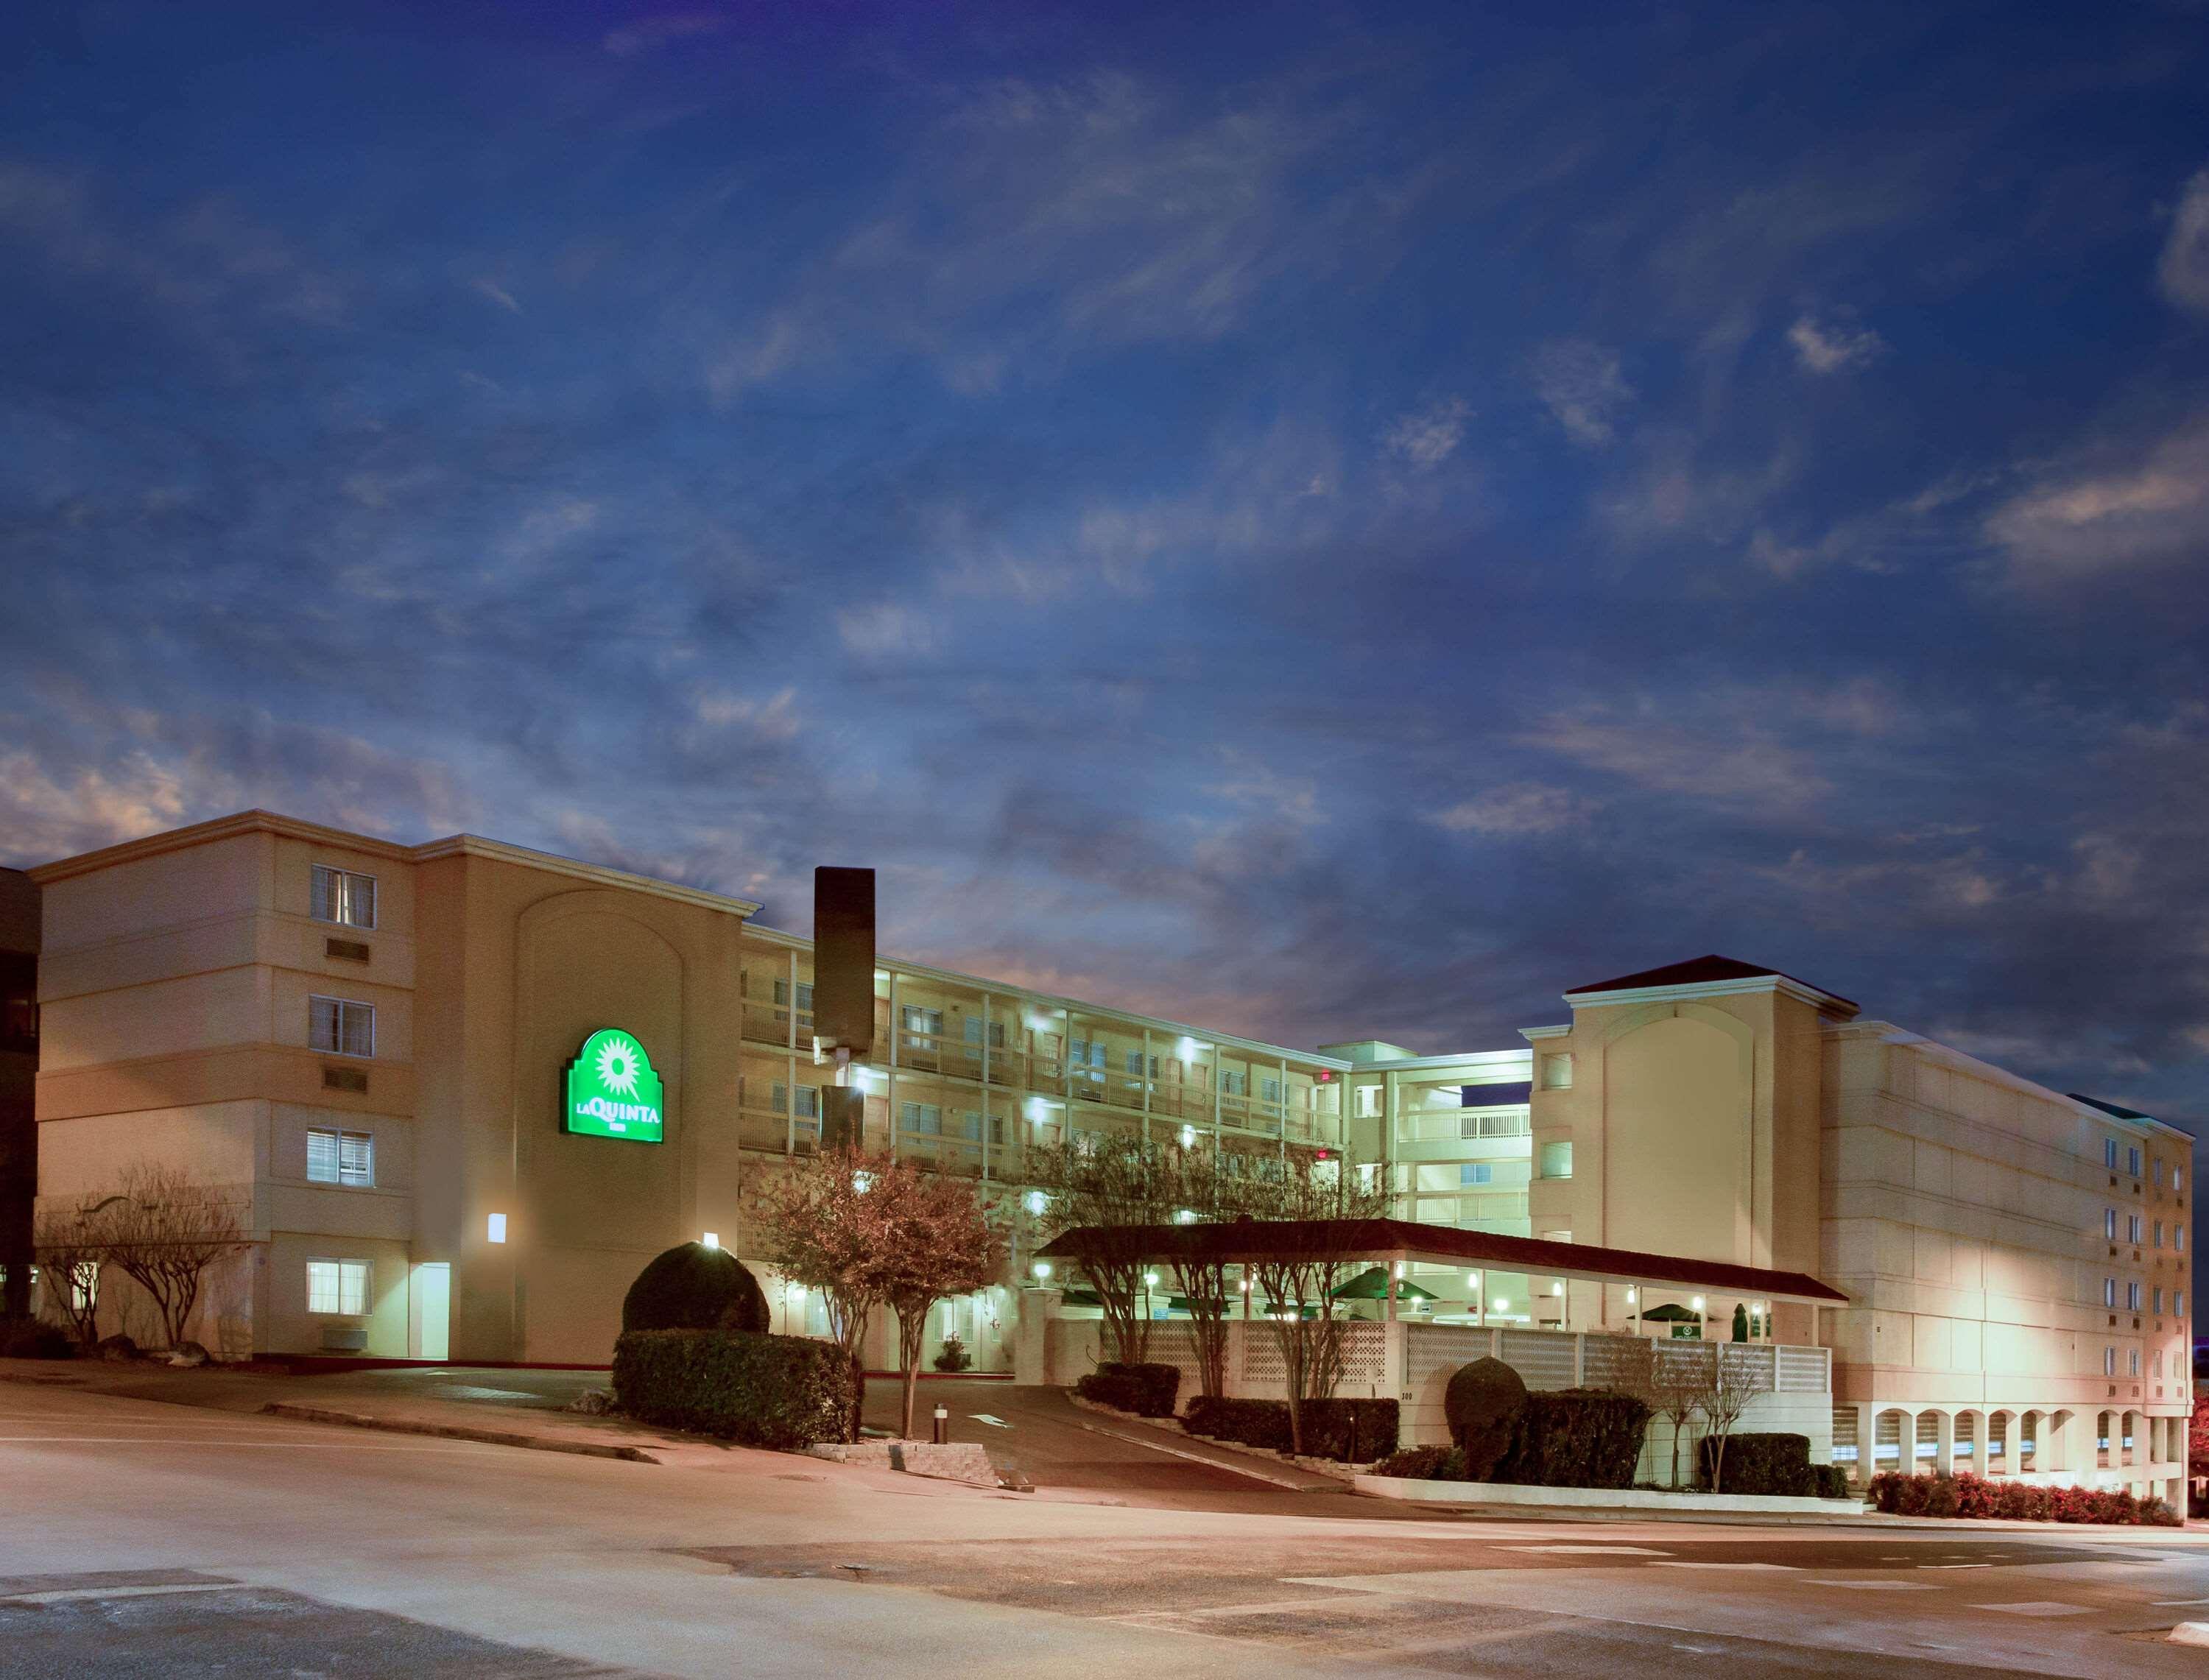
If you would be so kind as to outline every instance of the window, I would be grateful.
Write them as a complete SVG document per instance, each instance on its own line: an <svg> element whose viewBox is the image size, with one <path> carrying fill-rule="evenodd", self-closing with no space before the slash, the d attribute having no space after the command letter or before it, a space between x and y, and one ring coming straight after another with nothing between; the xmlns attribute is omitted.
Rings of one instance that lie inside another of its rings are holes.
<svg viewBox="0 0 2209 1680"><path fill-rule="evenodd" d="M900 1104L900 1127L906 1131L941 1136L942 1130L942 1116L940 1105L909 1101Z"/></svg>
<svg viewBox="0 0 2209 1680"><path fill-rule="evenodd" d="M1572 1143L1568 1141L1544 1143L1539 1147L1538 1176L1544 1179L1570 1179L1573 1176Z"/></svg>
<svg viewBox="0 0 2209 1680"><path fill-rule="evenodd" d="M2151 1375L2160 1379L2164 1375L2164 1353L2159 1350L2152 1354L2151 1364Z"/></svg>
<svg viewBox="0 0 2209 1680"><path fill-rule="evenodd" d="M95 1261L80 1261L69 1268L69 1277L74 1310L80 1312L88 1311L94 1306L99 1294L99 1265Z"/></svg>
<svg viewBox="0 0 2209 1680"><path fill-rule="evenodd" d="M371 1134L310 1128L307 1133L307 1177L310 1182L364 1188L373 1185L373 1139Z"/></svg>
<svg viewBox="0 0 2209 1680"><path fill-rule="evenodd" d="M2104 1159L2106 1168L2114 1171L2119 1165L2119 1142L2113 1137L2104 1139Z"/></svg>
<svg viewBox="0 0 2209 1680"><path fill-rule="evenodd" d="M2159 1249L2164 1246L2164 1222L2158 1219L2153 1224L2153 1245Z"/></svg>
<svg viewBox="0 0 2209 1680"><path fill-rule="evenodd" d="M1267 1104L1278 1105L1283 1100L1284 1084L1282 1080L1275 1076L1261 1076L1260 1082L1261 1100Z"/></svg>
<svg viewBox="0 0 2209 1680"><path fill-rule="evenodd" d="M316 1315L361 1316L366 1313L370 1267L367 1262L355 1260L311 1259L307 1262L308 1311Z"/></svg>
<svg viewBox="0 0 2209 1680"><path fill-rule="evenodd" d="M814 987L811 983L799 982L796 984L797 1008L801 1014L811 1014L814 1007ZM773 982L773 1001L776 1005L787 1008L791 1003L792 983L786 979L779 978Z"/></svg>
<svg viewBox="0 0 2209 1680"><path fill-rule="evenodd" d="M2127 1285L2127 1310L2137 1312L2141 1310L2143 1287L2140 1282L2134 1280Z"/></svg>
<svg viewBox="0 0 2209 1680"><path fill-rule="evenodd" d="M1249 1078L1247 1072L1224 1069L1218 1070L1219 1089L1225 1095L1238 1096L1248 1095Z"/></svg>
<svg viewBox="0 0 2209 1680"><path fill-rule="evenodd" d="M2117 1305L2118 1280L2113 1278L2105 1278L2104 1283L2103 1298L2105 1308L2113 1309Z"/></svg>
<svg viewBox="0 0 2209 1680"><path fill-rule="evenodd" d="M2171 1169L2171 1187L2175 1193L2182 1191L2184 1187L2184 1168L2175 1162Z"/></svg>
<svg viewBox="0 0 2209 1680"><path fill-rule="evenodd" d="M2158 1189L2164 1188L2165 1178L2165 1164L2161 1157L2153 1157L2151 1163L2152 1182Z"/></svg>
<svg viewBox="0 0 2209 1680"><path fill-rule="evenodd" d="M1141 1077L1145 1075L1146 1057L1141 1050L1131 1050L1125 1053L1124 1063L1125 1071L1129 1075ZM1157 1077L1157 1058L1152 1056L1149 1059L1149 1077Z"/></svg>
<svg viewBox="0 0 2209 1680"><path fill-rule="evenodd" d="M2173 1234L2175 1250L2182 1255L2185 1250L2185 1228L2182 1225L2175 1228Z"/></svg>
<svg viewBox="0 0 2209 1680"><path fill-rule="evenodd" d="M2104 1346L2104 1373L2105 1376L2116 1376L2117 1370L2117 1350L2113 1346Z"/></svg>
<svg viewBox="0 0 2209 1680"><path fill-rule="evenodd" d="M376 925L376 881L373 876L316 864L311 870L312 918L341 925L373 930Z"/></svg>
<svg viewBox="0 0 2209 1680"><path fill-rule="evenodd" d="M941 1011L907 1004L902 1008L901 1015L907 1047L925 1050L933 1049L942 1031L942 1016Z"/></svg>
<svg viewBox="0 0 2209 1680"><path fill-rule="evenodd" d="M1569 1089L1573 1083L1573 1056L1568 1052L1541 1057L1541 1085L1545 1089Z"/></svg>
<svg viewBox="0 0 2209 1680"><path fill-rule="evenodd" d="M2113 1242L2116 1240L2118 1230L2118 1213L2114 1208L2107 1208L2105 1212L2105 1237L2110 1241Z"/></svg>
<svg viewBox="0 0 2209 1680"><path fill-rule="evenodd" d="M2128 1242L2137 1244L2142 1241L2144 1225L2142 1215L2135 1213L2128 1216L2127 1222Z"/></svg>
<svg viewBox="0 0 2209 1680"><path fill-rule="evenodd" d="M375 1008L364 1003L316 996L310 997L310 1046L317 1051L362 1057L373 1057Z"/></svg>
<svg viewBox="0 0 2209 1680"><path fill-rule="evenodd" d="M2128 1350L2128 1375L2137 1378L2141 1373L2140 1349L2135 1347Z"/></svg>
<svg viewBox="0 0 2209 1680"><path fill-rule="evenodd" d="M2152 1310L2158 1314L2164 1312L2164 1292L2163 1286L2158 1286L2152 1289Z"/></svg>
<svg viewBox="0 0 2209 1680"><path fill-rule="evenodd" d="M2172 1310L2175 1316L2183 1317L2186 1312L2186 1304L2185 1292L2183 1289L2174 1290Z"/></svg>
<svg viewBox="0 0 2209 1680"><path fill-rule="evenodd" d="M1493 1165L1486 1163L1467 1163L1460 1165L1460 1186L1487 1185L1493 1182Z"/></svg>
<svg viewBox="0 0 2209 1680"><path fill-rule="evenodd" d="M984 1042L985 1022L978 1016L968 1015L963 1021L964 1041L970 1049L970 1054L978 1053ZM991 1049L1003 1049L1006 1041L1004 1026L1001 1021L986 1022L988 1044Z"/></svg>
<svg viewBox="0 0 2209 1680"><path fill-rule="evenodd" d="M2127 1171L2130 1176L2138 1177L2140 1172L2140 1150L2136 1147L2129 1147L2127 1150Z"/></svg>
<svg viewBox="0 0 2209 1680"><path fill-rule="evenodd" d="M1354 1103L1354 1115L1357 1117L1377 1117L1381 1111L1382 1087L1375 1083L1356 1087Z"/></svg>

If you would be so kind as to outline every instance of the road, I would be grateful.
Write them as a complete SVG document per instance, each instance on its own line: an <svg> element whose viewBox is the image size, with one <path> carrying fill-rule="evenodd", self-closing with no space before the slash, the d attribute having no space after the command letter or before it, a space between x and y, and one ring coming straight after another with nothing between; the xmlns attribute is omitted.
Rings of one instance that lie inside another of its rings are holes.
<svg viewBox="0 0 2209 1680"><path fill-rule="evenodd" d="M1696 1666L1745 1676L2201 1675L2209 1664L2153 1636L2176 1620L2209 1613L2209 1553L2191 1536L1446 1520L1419 1522L1319 1515L1285 1493L1257 1511L1163 1508L1137 1491L1069 1488L1019 1496L748 1451L701 1448L651 1466L351 1430L0 1382L0 1676L169 1677L312 1674L500 1677L1140 1674L1148 1680L1257 1671L1285 1676L1591 1676Z"/></svg>

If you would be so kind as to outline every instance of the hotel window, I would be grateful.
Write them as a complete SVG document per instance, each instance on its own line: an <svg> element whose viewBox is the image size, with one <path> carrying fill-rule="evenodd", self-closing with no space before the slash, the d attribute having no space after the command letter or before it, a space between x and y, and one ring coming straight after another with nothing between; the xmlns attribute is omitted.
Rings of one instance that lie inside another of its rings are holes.
<svg viewBox="0 0 2209 1680"><path fill-rule="evenodd" d="M979 1016L969 1015L963 1021L964 1041L969 1048L970 1056L978 1055L984 1042L985 1023ZM986 1022L988 1045L994 1050L1002 1050L1006 1044L1005 1029L1002 1022Z"/></svg>
<svg viewBox="0 0 2209 1680"><path fill-rule="evenodd" d="M2117 1350L2113 1346L2104 1346L2104 1373L2105 1376L2116 1376L2117 1370Z"/></svg>
<svg viewBox="0 0 2209 1680"><path fill-rule="evenodd" d="M2158 1315L2164 1311L2164 1292L2163 1286L2158 1286L2152 1289L2152 1310Z"/></svg>
<svg viewBox="0 0 2209 1680"><path fill-rule="evenodd" d="M316 864L311 870L312 916L314 919L370 930L376 927L376 882L374 876Z"/></svg>
<svg viewBox="0 0 2209 1680"><path fill-rule="evenodd" d="M2118 1223L2118 1213L2113 1208L2107 1208L2105 1212L2105 1237L2113 1243L2117 1238Z"/></svg>
<svg viewBox="0 0 2209 1680"><path fill-rule="evenodd" d="M2135 1280L2127 1285L2127 1310L2137 1313L2141 1309L2143 1285Z"/></svg>
<svg viewBox="0 0 2209 1680"><path fill-rule="evenodd" d="M1357 1087L1354 1102L1354 1115L1357 1117L1377 1117L1381 1112L1382 1087L1375 1083Z"/></svg>
<svg viewBox="0 0 2209 1680"><path fill-rule="evenodd" d="M372 1005L360 1002L313 996L309 998L310 1047L320 1052L361 1057L374 1057L375 1010Z"/></svg>
<svg viewBox="0 0 2209 1680"><path fill-rule="evenodd" d="M96 1261L81 1261L75 1263L68 1269L73 1310L81 1312L91 1310L97 1301L99 1279L99 1265Z"/></svg>
<svg viewBox="0 0 2209 1680"><path fill-rule="evenodd" d="M310 1259L307 1262L308 1312L319 1315L361 1316L366 1313L370 1268L367 1262L352 1260Z"/></svg>
<svg viewBox="0 0 2209 1680"><path fill-rule="evenodd" d="M1493 1165L1486 1163L1466 1163L1460 1165L1460 1187L1487 1185L1493 1182Z"/></svg>
<svg viewBox="0 0 2209 1680"><path fill-rule="evenodd" d="M2140 1350L2135 1347L2128 1350L2128 1373L2130 1376L2138 1377L2141 1373Z"/></svg>
<svg viewBox="0 0 2209 1680"><path fill-rule="evenodd" d="M2184 1317L2186 1311L2185 1292L2183 1289L2174 1290L2172 1310L2175 1316Z"/></svg>
<svg viewBox="0 0 2209 1680"><path fill-rule="evenodd" d="M2182 1225L2175 1228L2173 1233L2175 1250L2182 1255L2185 1250L2185 1228Z"/></svg>
<svg viewBox="0 0 2209 1680"><path fill-rule="evenodd" d="M1541 1057L1541 1085L1545 1089L1569 1089L1573 1083L1573 1056L1569 1053L1559 1053Z"/></svg>
<svg viewBox="0 0 2209 1680"><path fill-rule="evenodd" d="M2127 1220L2128 1241L2136 1245L2143 1240L2144 1224L2142 1216L2137 1213L2128 1215Z"/></svg>
<svg viewBox="0 0 2209 1680"><path fill-rule="evenodd" d="M2159 1350L2152 1353L2151 1359L2151 1375L2158 1378L2164 1376L2164 1353Z"/></svg>
<svg viewBox="0 0 2209 1680"><path fill-rule="evenodd" d="M2159 1249L2164 1246L2164 1222L2158 1219L2153 1224L2153 1245Z"/></svg>
<svg viewBox="0 0 2209 1680"><path fill-rule="evenodd" d="M2117 1305L2118 1280L2113 1278L2104 1278L2103 1295L2104 1304L2106 1308L2113 1309Z"/></svg>
<svg viewBox="0 0 2209 1680"><path fill-rule="evenodd" d="M310 1182L356 1187L373 1186L373 1139L370 1134L310 1128L307 1133L307 1177Z"/></svg>
<svg viewBox="0 0 2209 1680"><path fill-rule="evenodd" d="M1573 1176L1573 1146L1569 1141L1544 1143L1539 1147L1538 1176L1544 1179L1570 1179Z"/></svg>
<svg viewBox="0 0 2209 1680"><path fill-rule="evenodd" d="M2127 1149L2127 1171L2131 1176L2139 1177L2140 1170L2140 1152L2137 1147L2131 1147Z"/></svg>
<svg viewBox="0 0 2209 1680"><path fill-rule="evenodd" d="M942 1031L942 1016L941 1011L907 1004L901 1010L906 1047L924 1050L933 1049Z"/></svg>
<svg viewBox="0 0 2209 1680"><path fill-rule="evenodd" d="M1243 1096L1248 1094L1249 1079L1248 1072L1223 1069L1218 1070L1219 1089L1224 1095Z"/></svg>
<svg viewBox="0 0 2209 1680"><path fill-rule="evenodd" d="M2165 1164L2161 1157L2153 1157L2151 1162L2151 1172L2153 1183L2159 1189L2164 1187L2165 1176Z"/></svg>
<svg viewBox="0 0 2209 1680"><path fill-rule="evenodd" d="M811 1014L814 1005L814 987L811 983L799 982L796 984L797 1008L801 1014ZM773 982L773 1001L776 1005L787 1008L791 1001L792 982L779 978Z"/></svg>
<svg viewBox="0 0 2209 1680"><path fill-rule="evenodd" d="M1283 1100L1284 1083L1278 1076L1261 1076L1260 1083L1261 1101L1273 1105L1279 1105Z"/></svg>
<svg viewBox="0 0 2209 1680"><path fill-rule="evenodd" d="M900 1104L900 1126L907 1132L941 1135L942 1131L942 1116L940 1105L908 1101Z"/></svg>
<svg viewBox="0 0 2209 1680"><path fill-rule="evenodd" d="M2119 1142L2114 1138L2104 1138L2104 1159L2106 1168L2114 1171L2119 1165Z"/></svg>

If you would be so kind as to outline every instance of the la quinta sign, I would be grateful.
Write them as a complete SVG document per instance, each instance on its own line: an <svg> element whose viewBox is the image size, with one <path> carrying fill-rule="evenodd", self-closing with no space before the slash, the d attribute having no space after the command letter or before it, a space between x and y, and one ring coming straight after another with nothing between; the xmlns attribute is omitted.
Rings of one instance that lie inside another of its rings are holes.
<svg viewBox="0 0 2209 1680"><path fill-rule="evenodd" d="M656 1143L663 1140L663 1085L638 1039L620 1029L607 1028L591 1033L566 1069L562 1127L570 1134Z"/></svg>

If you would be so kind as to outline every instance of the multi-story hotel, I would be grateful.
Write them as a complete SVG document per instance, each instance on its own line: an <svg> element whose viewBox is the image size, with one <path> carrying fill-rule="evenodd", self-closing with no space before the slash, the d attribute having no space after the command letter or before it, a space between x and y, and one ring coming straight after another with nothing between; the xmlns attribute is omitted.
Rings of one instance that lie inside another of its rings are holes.
<svg viewBox="0 0 2209 1680"><path fill-rule="evenodd" d="M1725 1336L1737 1314L1791 1360L1818 1447L1859 1469L1932 1463L2180 1493L2188 1409L2188 1135L2126 1107L2054 1092L1881 1022L1838 996L1768 969L1709 957L1568 991L1568 1023L1527 1027L1518 1046L1424 1057L1372 1039L1298 1051L885 958L877 964L876 1051L860 1069L868 1144L926 1158L1022 1205L1025 1152L1039 1140L1145 1135L1218 1152L1229 1171L1255 1172L1295 1145L1324 1145L1387 1175L1403 1216L1480 1247L1480 1262L1409 1268L1427 1322L1520 1337L1650 1328ZM683 1240L715 1241L761 1271L784 1329L820 1330L820 1304L774 1278L746 1198L779 1162L816 1146L824 1069L812 1054L810 942L755 924L755 904L467 836L411 847L253 811L40 867L39 1186L48 1211L111 1192L135 1161L173 1163L239 1198L253 1245L208 1294L201 1339L214 1349L440 1360L603 1364L628 1284L651 1255ZM1022 1237L1003 1285L945 1307L930 1343L958 1334L984 1370L1010 1366L1019 1316L1068 1311ZM128 1328L128 1290L108 1281L105 1321ZM1733 1280L1730 1293L1664 1281L1677 1274Z"/></svg>

